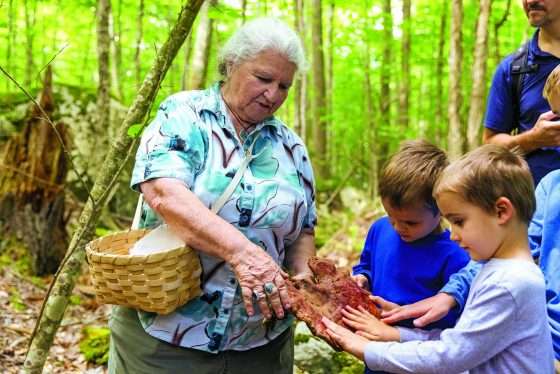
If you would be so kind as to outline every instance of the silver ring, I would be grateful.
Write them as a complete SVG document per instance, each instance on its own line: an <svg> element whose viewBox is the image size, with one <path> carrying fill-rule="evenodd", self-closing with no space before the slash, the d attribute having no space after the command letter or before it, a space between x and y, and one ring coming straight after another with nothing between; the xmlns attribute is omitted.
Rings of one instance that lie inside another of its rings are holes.
<svg viewBox="0 0 560 374"><path fill-rule="evenodd" d="M275 287L274 283L270 282L268 282L263 285L263 286L265 294L269 295L273 293L275 289Z"/></svg>
<svg viewBox="0 0 560 374"><path fill-rule="evenodd" d="M258 292L254 290L252 291L254 299L259 300L266 298L266 295L262 293Z"/></svg>

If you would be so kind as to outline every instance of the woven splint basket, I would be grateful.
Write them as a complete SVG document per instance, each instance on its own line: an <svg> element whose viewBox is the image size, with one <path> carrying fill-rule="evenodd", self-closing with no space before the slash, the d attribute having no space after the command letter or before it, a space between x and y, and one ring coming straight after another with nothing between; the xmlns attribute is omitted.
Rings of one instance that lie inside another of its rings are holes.
<svg viewBox="0 0 560 374"><path fill-rule="evenodd" d="M98 302L106 304L115 304L166 315L201 293L200 286L200 278L201 270L200 261L196 252L189 248L183 247L147 255L129 255L129 251L136 242L150 231L141 229L118 233L100 238L88 243L86 251L91 276Z"/></svg>

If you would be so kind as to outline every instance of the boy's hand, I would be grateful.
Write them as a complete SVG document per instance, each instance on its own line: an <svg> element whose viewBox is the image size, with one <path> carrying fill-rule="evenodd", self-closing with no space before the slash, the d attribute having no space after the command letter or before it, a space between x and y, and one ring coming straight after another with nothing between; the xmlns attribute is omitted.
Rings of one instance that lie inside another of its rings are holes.
<svg viewBox="0 0 560 374"><path fill-rule="evenodd" d="M327 328L326 332L343 350L353 355L357 358L363 361L364 357L365 346L370 342L367 339L352 332L344 327L337 324L325 317L322 317L322 322Z"/></svg>
<svg viewBox="0 0 560 374"><path fill-rule="evenodd" d="M364 289L369 291L369 282L367 277L361 274L356 274L358 275L352 275L351 278L360 288Z"/></svg>
<svg viewBox="0 0 560 374"><path fill-rule="evenodd" d="M373 294L370 298L383 312L387 312L400 307L400 305L386 300L379 296L375 296Z"/></svg>
<svg viewBox="0 0 560 374"><path fill-rule="evenodd" d="M355 330L357 335L364 337L369 340L378 341L400 341L400 332L394 327L387 325L379 320L362 307L355 309L347 305L342 311L343 317L343 322L348 326Z"/></svg>
<svg viewBox="0 0 560 374"><path fill-rule="evenodd" d="M421 328L446 316L451 309L457 304L454 298L446 293L441 292L433 296L409 305L402 306L386 312L382 311L382 321L386 323L392 324L405 319L416 318L413 322L415 326Z"/></svg>

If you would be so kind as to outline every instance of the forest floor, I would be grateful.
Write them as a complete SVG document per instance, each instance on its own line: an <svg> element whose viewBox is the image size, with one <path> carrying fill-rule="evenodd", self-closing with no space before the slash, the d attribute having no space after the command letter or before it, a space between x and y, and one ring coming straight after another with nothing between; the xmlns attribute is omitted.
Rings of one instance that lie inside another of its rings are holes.
<svg viewBox="0 0 560 374"><path fill-rule="evenodd" d="M27 347L43 302L48 285L53 277L40 278L23 275L14 267L4 263L0 268L0 367L3 373L20 373L25 358ZM107 372L106 365L87 362L79 347L84 338L84 330L85 326L106 327L111 306L97 304L87 274L83 274L79 279L70 303L60 328L57 333L43 372L48 374L53 373L74 373L103 374ZM348 269L358 260L360 252L355 250L361 246L371 223L377 214L371 213L354 219L350 222L341 223L332 233L319 252L320 256L332 259L340 267Z"/></svg>
<svg viewBox="0 0 560 374"><path fill-rule="evenodd" d="M28 344L46 292L46 287L37 284L30 278L26 277L7 267L3 267L0 271L0 367L3 373L20 373L24 361ZM57 333L43 372L47 374L54 373L106 373L106 367L87 362L84 356L80 351L79 344L83 337L82 329L86 326L93 326L106 327L111 306L97 304L91 293L91 289L86 278L82 276L72 298L60 328ZM45 285L51 281L47 277Z"/></svg>

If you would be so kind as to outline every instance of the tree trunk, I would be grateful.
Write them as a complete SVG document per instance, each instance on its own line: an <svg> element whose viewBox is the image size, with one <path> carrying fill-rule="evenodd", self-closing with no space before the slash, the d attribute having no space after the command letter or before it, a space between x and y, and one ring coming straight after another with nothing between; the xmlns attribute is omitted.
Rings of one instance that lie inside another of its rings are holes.
<svg viewBox="0 0 560 374"><path fill-rule="evenodd" d="M241 16L242 18L242 23L243 25L246 21L247 2L247 0L242 0L241 4L242 12Z"/></svg>
<svg viewBox="0 0 560 374"><path fill-rule="evenodd" d="M473 85L471 93L469 113L468 114L467 131L468 149L472 150L480 145L480 133L483 118L484 108L484 97L486 89L486 79L488 48L488 26L491 10L491 0L480 0L480 8L477 25L472 78Z"/></svg>
<svg viewBox="0 0 560 374"><path fill-rule="evenodd" d="M452 0L451 44L450 44L449 67L449 94L448 113L449 119L448 142L448 152L450 159L457 159L462 153L462 147L463 143L462 134L462 128L460 115L461 103L461 84L460 79L462 75L462 30L461 32L463 13L462 4L462 0Z"/></svg>
<svg viewBox="0 0 560 374"><path fill-rule="evenodd" d="M191 59L193 46L192 33L189 33L184 45L184 62L182 75L181 82L181 90L188 90L189 86L191 71Z"/></svg>
<svg viewBox="0 0 560 374"><path fill-rule="evenodd" d="M506 6L506 10L505 10L503 15L498 22L494 23L494 41L495 45L494 50L494 54L495 64L498 65L502 58L500 51L499 34L499 30L503 25L506 21L509 15L511 7L511 0L507 0Z"/></svg>
<svg viewBox="0 0 560 374"><path fill-rule="evenodd" d="M25 27L26 44L25 49L26 55L25 72L25 76L24 85L27 89L31 88L33 81L34 62L33 53L34 32L35 20L35 11L31 15L32 10L30 9L29 0L24 0L25 22L26 29ZM34 2L35 6L36 8L36 2Z"/></svg>
<svg viewBox="0 0 560 374"><path fill-rule="evenodd" d="M326 146L328 158L327 161L331 169L336 167L336 148L333 143L334 138L337 136L334 132L335 130L332 124L333 122L333 96L334 76L333 72L334 60L334 29L336 28L335 21L335 7L334 0L330 0L328 10L329 8L328 38L327 36L328 43L326 65L327 69L326 80L326 111L327 115L326 126L328 130L326 137Z"/></svg>
<svg viewBox="0 0 560 374"><path fill-rule="evenodd" d="M135 69L136 83L137 89L141 89L140 88L142 81L141 55L141 51L143 36L143 27L144 5L144 0L139 0L139 9L137 17L137 24L136 47L134 60L135 62Z"/></svg>
<svg viewBox="0 0 560 374"><path fill-rule="evenodd" d="M369 153L370 157L369 164L368 188L369 196L373 199L377 197L378 193L378 152L379 154L378 148L377 131L375 117L375 113L371 81L370 77L371 73L370 64L371 59L369 41L366 41L366 54L364 64L365 70L364 68L365 78L364 82L365 88L365 119L367 132L369 135L369 142L370 146Z"/></svg>
<svg viewBox="0 0 560 374"><path fill-rule="evenodd" d="M112 31L111 43L113 48L114 63L112 66L112 83L115 88L115 92L121 102L124 96L121 80L123 76L122 65L122 24L121 20L122 12L122 0L118 0L117 11L113 16L112 19L113 20L111 29Z"/></svg>
<svg viewBox="0 0 560 374"><path fill-rule="evenodd" d="M327 128L326 113L326 94L323 39L322 32L322 17L321 0L312 0L312 20L311 24L312 32L313 54L313 61L312 65L314 89L314 106L313 143L315 169L319 178L328 178L328 171L326 141Z"/></svg>
<svg viewBox="0 0 560 374"><path fill-rule="evenodd" d="M401 72L402 76L400 85L399 102L399 118L400 126L406 129L409 127L409 107L410 85L410 60L411 38L411 16L410 18L411 10L411 0L402 0L402 16L403 14L402 27L401 62Z"/></svg>
<svg viewBox="0 0 560 374"><path fill-rule="evenodd" d="M306 134L306 94L307 76L306 72L301 71L296 78L294 90L294 104L295 111L294 130L302 139L305 143L307 139ZM294 0L294 6L295 12L294 16L295 20L295 29L305 45L305 29L304 4L303 0Z"/></svg>
<svg viewBox="0 0 560 374"><path fill-rule="evenodd" d="M446 34L448 9L448 0L442 0L442 15L440 20L439 35L439 39L437 51L437 57L435 77L436 81L436 89L435 93L436 97L436 108L435 123L436 131L435 138L437 144L441 144L443 140L444 113L443 111L444 91L443 82L444 60Z"/></svg>
<svg viewBox="0 0 560 374"><path fill-rule="evenodd" d="M391 93L390 84L391 74L392 54L393 32L392 15L391 11L392 7L391 0L384 0L382 5L383 21L383 32L382 51L381 64L379 108L380 114L380 125L390 129L391 126ZM389 140L378 137L377 140L379 144L379 166L381 167L386 161L389 151Z"/></svg>
<svg viewBox="0 0 560 374"><path fill-rule="evenodd" d="M109 20L111 12L111 4L110 0L98 0L97 7L97 43L98 65L98 79L97 102L96 111L97 109L97 119L93 126L93 133L96 134L94 141L96 151L92 156L93 161L90 165L102 165L103 156L108 148L110 127L111 127L110 110L110 97L111 81L109 55L110 48Z"/></svg>
<svg viewBox="0 0 560 374"><path fill-rule="evenodd" d="M118 133L104 162L104 168L96 180L88 200L79 218L79 225L73 236L65 258L51 286L31 339L23 370L27 373L41 373L50 348L67 306L77 278L81 271L81 266L85 257L84 245L93 238L95 226L102 208L107 202L107 195L137 143L128 134L129 127L139 123L144 123L146 116L169 67L189 32L203 0L190 0L182 9L177 22L171 31L168 39L160 49L153 65L142 85L120 128Z"/></svg>
<svg viewBox="0 0 560 374"><path fill-rule="evenodd" d="M209 16L209 8L217 6L217 0L209 0L204 3L202 7L194 47L194 55L191 64L192 65L190 71L191 75L190 88L195 90L205 88L208 69L208 61L211 48L211 44L213 28L213 21Z"/></svg>
<svg viewBox="0 0 560 374"><path fill-rule="evenodd" d="M13 38L15 37L14 28L15 15L14 8L13 0L9 0L8 11L8 28L6 56L6 69L9 73L13 74L12 67L12 47L14 43ZM10 80L6 78L6 91L9 91L10 84Z"/></svg>
<svg viewBox="0 0 560 374"><path fill-rule="evenodd" d="M22 238L30 254L33 273L37 275L53 274L57 270L67 245L67 238L64 219L64 187L67 171L67 162L61 146L57 141L56 133L44 116L35 105L31 104L22 132L8 140L0 158L0 222L5 223L1 231ZM45 74L44 85L39 102L50 119L55 109L52 85L52 70L49 65ZM61 123L54 125L67 146L68 142L66 126Z"/></svg>

